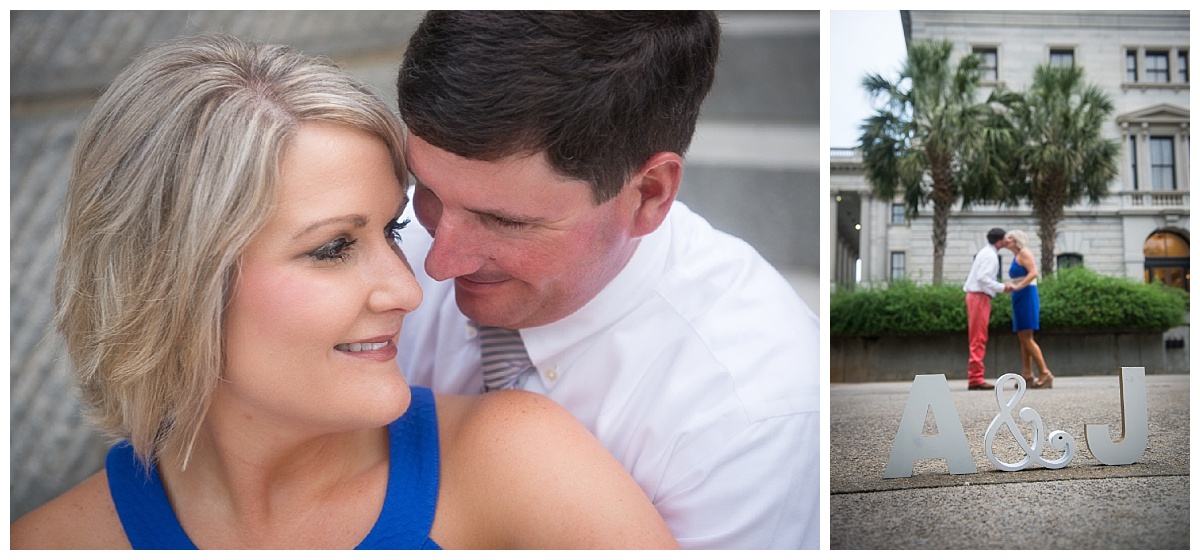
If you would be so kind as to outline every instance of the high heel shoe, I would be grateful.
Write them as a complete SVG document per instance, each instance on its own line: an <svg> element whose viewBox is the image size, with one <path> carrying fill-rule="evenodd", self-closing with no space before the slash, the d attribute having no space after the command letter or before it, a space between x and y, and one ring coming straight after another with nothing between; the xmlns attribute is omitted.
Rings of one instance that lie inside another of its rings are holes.
<svg viewBox="0 0 1200 560"><path fill-rule="evenodd" d="M1038 389L1049 389L1053 387L1053 383L1054 377L1048 372L1043 372L1042 379L1038 382L1033 385L1033 388Z"/></svg>
<svg viewBox="0 0 1200 560"><path fill-rule="evenodd" d="M1036 384L1036 379L1032 373L1027 374L1023 373L1021 375L1025 381L1028 388L1033 388Z"/></svg>

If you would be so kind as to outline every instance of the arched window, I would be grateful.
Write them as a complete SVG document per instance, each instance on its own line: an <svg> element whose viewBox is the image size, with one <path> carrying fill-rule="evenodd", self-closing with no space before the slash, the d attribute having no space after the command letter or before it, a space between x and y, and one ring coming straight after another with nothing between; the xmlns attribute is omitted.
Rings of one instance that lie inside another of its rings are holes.
<svg viewBox="0 0 1200 560"><path fill-rule="evenodd" d="M1083 255L1076 253L1064 253L1056 256L1056 270L1073 267L1083 267Z"/></svg>
<svg viewBox="0 0 1200 560"><path fill-rule="evenodd" d="M1144 276L1147 283L1154 281L1160 281L1168 285L1190 291L1190 249L1188 239L1175 231L1159 230L1149 236L1144 244L1143 251L1145 257Z"/></svg>

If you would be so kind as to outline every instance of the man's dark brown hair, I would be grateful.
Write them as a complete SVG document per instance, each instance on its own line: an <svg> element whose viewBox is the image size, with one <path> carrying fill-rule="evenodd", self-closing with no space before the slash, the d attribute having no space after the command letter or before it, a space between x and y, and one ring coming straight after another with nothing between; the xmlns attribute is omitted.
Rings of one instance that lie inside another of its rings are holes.
<svg viewBox="0 0 1200 560"><path fill-rule="evenodd" d="M656 153L667 151L683 155L690 143L702 102L713 84L721 30L714 12L449 12L429 11L410 40L397 80L399 110L410 132L438 148L466 158L487 161L545 152L553 169L565 178L589 182L597 204L618 194L626 180Z"/></svg>

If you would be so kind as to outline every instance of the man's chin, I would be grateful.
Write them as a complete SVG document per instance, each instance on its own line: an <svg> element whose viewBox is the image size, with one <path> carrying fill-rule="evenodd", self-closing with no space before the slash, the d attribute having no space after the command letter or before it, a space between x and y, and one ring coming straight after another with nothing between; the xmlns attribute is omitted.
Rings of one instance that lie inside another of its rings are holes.
<svg viewBox="0 0 1200 560"><path fill-rule="evenodd" d="M496 326L509 328L522 318L516 313L512 312L510 307L503 304L498 294L482 295L463 290L456 290L456 303L461 312L469 319L479 324L491 326Z"/></svg>

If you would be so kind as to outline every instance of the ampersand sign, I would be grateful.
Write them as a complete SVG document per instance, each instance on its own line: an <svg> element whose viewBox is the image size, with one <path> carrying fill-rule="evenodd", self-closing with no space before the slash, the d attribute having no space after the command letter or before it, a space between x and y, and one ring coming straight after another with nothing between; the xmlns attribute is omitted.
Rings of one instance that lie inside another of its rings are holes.
<svg viewBox="0 0 1200 560"><path fill-rule="evenodd" d="M1039 414L1030 407L1021 408L1019 415L1022 420L1033 423L1034 433L1032 446L1026 442L1011 412L1023 395L1026 388L1025 380L1018 374L1008 373L999 378L995 385L995 392L1000 411L990 424L985 435L985 452L992 465L1003 471L1015 471L1024 469L1034 464L1038 464L1051 469L1062 468L1071 462L1075 452L1075 443L1073 437L1064 431L1057 430L1049 434L1049 445L1065 453L1058 460L1046 460L1042 458L1044 427ZM1016 463L1005 463L996 458L993 451L994 440L1002 425L1006 425L1027 457ZM1004 388L1010 381L1017 381L1017 393L1005 403Z"/></svg>

